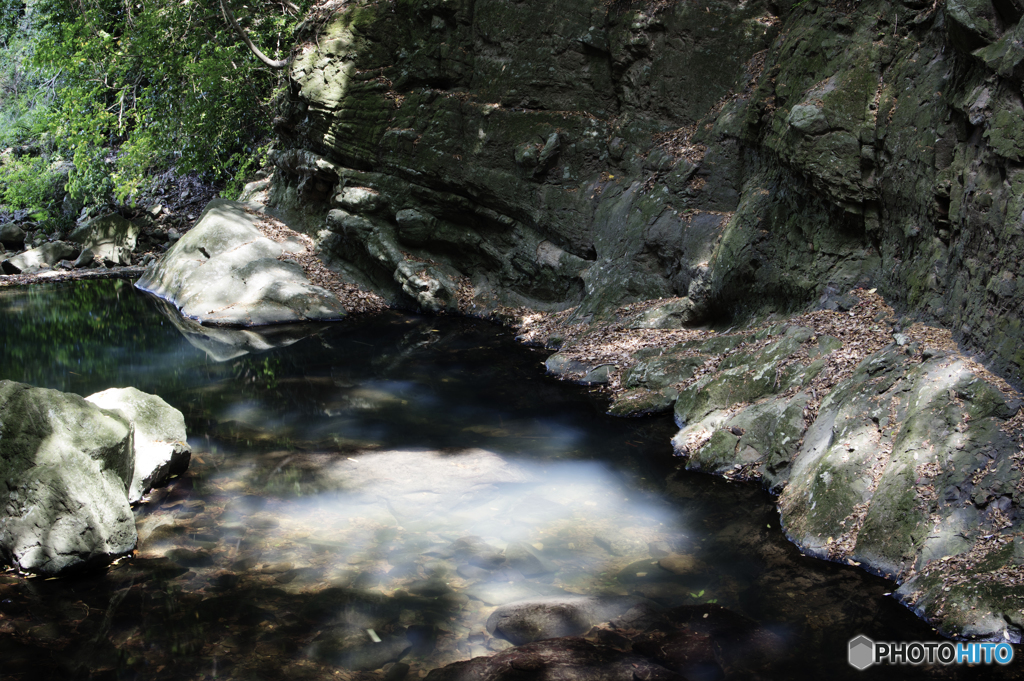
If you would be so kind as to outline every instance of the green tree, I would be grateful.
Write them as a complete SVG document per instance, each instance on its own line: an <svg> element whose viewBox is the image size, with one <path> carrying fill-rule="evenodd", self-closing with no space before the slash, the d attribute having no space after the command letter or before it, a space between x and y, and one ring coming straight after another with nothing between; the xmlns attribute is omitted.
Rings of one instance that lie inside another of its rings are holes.
<svg viewBox="0 0 1024 681"><path fill-rule="evenodd" d="M174 167L180 173L199 173L211 180L223 180L260 164L269 137L275 91L283 84L283 73L260 62L239 38L217 0L36 0L32 10L33 34L32 64L56 81L46 120L58 155L73 162L66 187L74 198L89 202L102 202L112 195L119 202L129 201L146 187L153 170ZM302 8L291 4L265 3L247 9L236 4L235 11L254 41L287 53L291 34Z"/></svg>
<svg viewBox="0 0 1024 681"><path fill-rule="evenodd" d="M60 200L64 178L60 164L53 164L49 157L53 147L49 133L49 108L55 97L56 78L50 72L35 65L33 59L37 36L32 25L30 7L20 1L0 0L0 151L0 203L11 209L28 209L36 220L48 220L54 202Z"/></svg>

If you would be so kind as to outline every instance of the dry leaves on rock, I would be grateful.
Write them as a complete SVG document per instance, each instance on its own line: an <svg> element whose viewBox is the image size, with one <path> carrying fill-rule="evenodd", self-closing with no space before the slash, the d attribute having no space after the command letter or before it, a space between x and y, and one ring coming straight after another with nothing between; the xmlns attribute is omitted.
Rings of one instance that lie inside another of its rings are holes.
<svg viewBox="0 0 1024 681"><path fill-rule="evenodd" d="M979 568L991 554L1001 549L1010 541L1024 541L1024 535L1000 535L990 534L979 538L968 552L955 555L951 555L930 563L918 572L923 576L941 575L943 587L946 592L957 586L982 583L1000 584L1006 586L1024 586L1024 566L1010 563L990 571L979 571ZM1024 600L1023 592L1017 599Z"/></svg>
<svg viewBox="0 0 1024 681"><path fill-rule="evenodd" d="M316 255L314 242L308 235L296 232L279 220L270 216L247 208L247 213L254 217L257 228L268 238L279 243L289 240L299 240L306 248L300 253L283 253L278 259L295 262L302 268L308 280L314 285L329 291L337 296L349 313L362 313L375 312L385 309L387 305L383 298L371 291L367 291L354 284L343 281L340 276L328 268Z"/></svg>
<svg viewBox="0 0 1024 681"><path fill-rule="evenodd" d="M706 145L690 142L697 129L697 124L695 123L678 129L662 133L655 134L653 138L657 148L661 149L677 159L684 158L693 165L699 165L702 161L707 150Z"/></svg>

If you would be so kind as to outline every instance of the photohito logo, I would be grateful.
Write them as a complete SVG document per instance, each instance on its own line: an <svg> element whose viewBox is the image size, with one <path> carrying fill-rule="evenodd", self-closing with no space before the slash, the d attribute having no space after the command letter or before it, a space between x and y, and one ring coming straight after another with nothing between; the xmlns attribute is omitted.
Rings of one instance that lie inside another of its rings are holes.
<svg viewBox="0 0 1024 681"><path fill-rule="evenodd" d="M1013 648L1009 643L975 642L875 642L862 634L849 641L848 658L850 665L859 670L863 670L874 664L906 664L939 663L946 665L951 664L995 664L1006 665L1012 661L1014 654Z"/></svg>

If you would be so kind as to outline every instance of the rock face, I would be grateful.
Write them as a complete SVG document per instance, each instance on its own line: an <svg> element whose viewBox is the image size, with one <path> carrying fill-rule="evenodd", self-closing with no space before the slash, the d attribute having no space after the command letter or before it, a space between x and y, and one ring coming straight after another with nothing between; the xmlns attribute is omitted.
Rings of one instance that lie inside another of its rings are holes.
<svg viewBox="0 0 1024 681"><path fill-rule="evenodd" d="M76 228L68 237L69 241L79 244L82 250L75 264L77 266L89 266L93 264L101 264L109 266L127 265L131 263L131 255L135 247L140 231L138 226L117 214L111 214L96 218Z"/></svg>
<svg viewBox="0 0 1024 681"><path fill-rule="evenodd" d="M789 309L811 302L830 284L843 290L868 281L906 308L934 315L1007 376L1021 377L1024 369L1021 272L1024 128L1021 104L1020 11L1013 2L890 3L868 0L841 10L810 5L716 0L711 4L579 1L423 0L385 9L372 2L354 2L301 30L290 72L290 102L279 123L271 201L319 235L324 253L396 302L437 310L454 306L460 286L479 308L500 303L554 310L581 304L580 319L638 299L681 298L643 323L659 327L766 309Z"/></svg>
<svg viewBox="0 0 1024 681"><path fill-rule="evenodd" d="M464 291L480 309L497 303L555 310L582 303L581 314L605 311L623 302L654 297L689 298L653 325L706 316L709 263L740 195L739 152L736 143L707 161L699 178L697 164L654 143L652 136L695 123L722 98L751 84L747 60L769 46L777 30L763 3L696 8L681 2L657 16L611 9L601 2L461 2L417 3L382 12L371 3L357 3L328 21L318 48L305 50L292 64L293 100L279 130L285 142L273 158L279 169L270 200L320 236L321 250L395 302L432 310L453 308ZM854 240L818 258L823 274L863 246ZM384 67L389 84L361 76ZM855 265L842 280L857 279ZM707 182L714 191L697 192Z"/></svg>
<svg viewBox="0 0 1024 681"><path fill-rule="evenodd" d="M134 518L125 493L133 475L133 435L130 423L119 415L99 409L78 396L0 380L0 477L5 481L0 497L3 519L0 523L0 559L22 570L48 576L103 564L131 551L137 542Z"/></svg>
<svg viewBox="0 0 1024 681"><path fill-rule="evenodd" d="M135 286L169 301L186 316L206 324L236 326L250 326L303 321L339 319L347 313L334 294L310 284L299 264L277 259L286 253L302 251L302 244L280 244L265 237L256 226L256 218L246 212L242 204L223 200L214 200L209 204L196 225L171 248L163 259L149 268Z"/></svg>
<svg viewBox="0 0 1024 681"><path fill-rule="evenodd" d="M134 388L113 388L86 397L87 401L103 409L117 412L134 426L134 473L128 491L128 500L132 503L138 502L144 494L154 488L166 485L170 478L187 470L191 455L191 449L185 441L187 437L183 414L169 405L160 397L144 393Z"/></svg>

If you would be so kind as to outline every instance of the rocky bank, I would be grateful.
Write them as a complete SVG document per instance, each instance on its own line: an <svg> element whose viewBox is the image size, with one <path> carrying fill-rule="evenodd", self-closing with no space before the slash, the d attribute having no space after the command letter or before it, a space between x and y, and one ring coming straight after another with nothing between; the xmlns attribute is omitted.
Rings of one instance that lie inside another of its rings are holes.
<svg viewBox="0 0 1024 681"><path fill-rule="evenodd" d="M621 389L612 411L632 415L673 410L682 429L673 444L691 467L761 479L778 493L789 536L812 554L859 564L900 581L903 600L949 635L1020 639L1023 623L1019 400L1004 379L1019 385L1024 364L1019 255L1024 248L1024 104L1021 99L1023 6L1016 0L729 2L555 0L354 0L317 6L300 28L290 63L288 98L278 119L273 181L262 185L276 214L305 230L331 268L396 304L431 311L519 311L523 337L565 350L548 362L550 370ZM693 331L707 323L729 332Z"/></svg>

